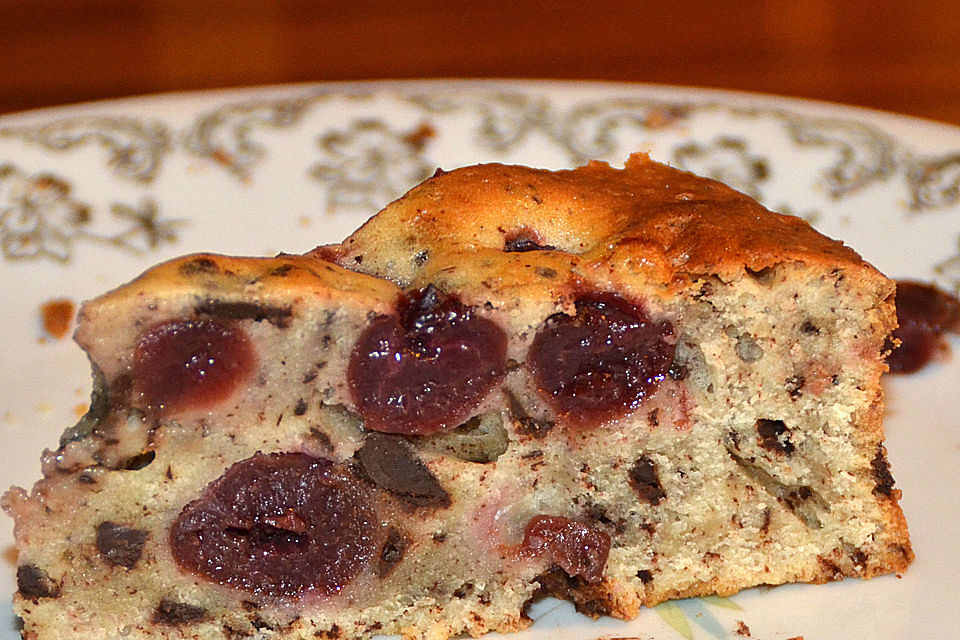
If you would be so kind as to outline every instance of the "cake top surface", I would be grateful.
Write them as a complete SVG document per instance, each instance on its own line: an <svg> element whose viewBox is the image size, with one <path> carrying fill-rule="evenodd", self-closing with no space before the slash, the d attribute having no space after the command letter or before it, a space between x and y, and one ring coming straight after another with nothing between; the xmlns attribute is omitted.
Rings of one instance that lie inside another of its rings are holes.
<svg viewBox="0 0 960 640"><path fill-rule="evenodd" d="M742 273L745 266L756 271L783 261L829 262L844 266L860 266L865 264L853 250L818 233L803 219L771 212L750 197L723 184L652 161L646 154L633 154L621 170L599 161L571 170L554 171L496 164L477 165L437 174L386 207L339 246L339 263L404 283L414 281L423 269L424 256L465 254L488 249L522 252L553 247L588 262L598 262L621 256L640 262L653 279L678 275Z"/></svg>
<svg viewBox="0 0 960 640"><path fill-rule="evenodd" d="M893 285L843 243L822 235L800 218L771 212L750 197L723 184L650 160L646 154L633 154L621 170L599 161L570 170L555 171L498 164L474 165L434 175L376 214L341 244L322 246L305 255L250 259L211 255L184 256L152 269L133 282L84 305L83 315L115 311L147 293L201 295L206 291L281 300L308 292L390 304L402 287L432 284L457 290L535 288L538 296L555 297L581 286L622 289L645 283L666 292L705 274L734 279L785 262L847 268L893 292Z"/></svg>

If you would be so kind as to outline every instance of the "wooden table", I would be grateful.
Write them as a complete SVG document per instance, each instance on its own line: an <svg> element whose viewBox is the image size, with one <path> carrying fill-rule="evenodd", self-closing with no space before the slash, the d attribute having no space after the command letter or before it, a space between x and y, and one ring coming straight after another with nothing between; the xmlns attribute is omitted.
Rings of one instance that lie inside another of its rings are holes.
<svg viewBox="0 0 960 640"><path fill-rule="evenodd" d="M432 77L588 78L720 87L784 94L863 105L960 124L960 2L855 2L798 0L762 3L733 0L714 3L679 0L579 2L538 0L520 3L472 0L442 3L435 0L325 2L248 0L232 2L189 0L0 0L0 113L71 102L146 93L283 82L349 79Z"/></svg>

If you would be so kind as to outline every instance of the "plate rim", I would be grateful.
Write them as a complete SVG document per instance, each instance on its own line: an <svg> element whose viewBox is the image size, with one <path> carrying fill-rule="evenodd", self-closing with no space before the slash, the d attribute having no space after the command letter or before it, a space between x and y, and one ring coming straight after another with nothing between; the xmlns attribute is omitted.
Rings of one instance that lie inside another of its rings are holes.
<svg viewBox="0 0 960 640"><path fill-rule="evenodd" d="M396 78L266 83L213 88L150 92L118 97L79 101L0 114L0 125L11 125L33 120L67 114L101 111L110 107L135 108L192 102L201 103L218 99L238 99L296 92L324 90L345 95L368 92L371 88L408 94L417 88L426 88L433 92L446 88L494 90L508 88L532 91L538 88L556 91L571 87L577 90L594 89L600 92L626 91L640 93L660 93L704 101L711 99L725 103L775 104L781 108L822 112L826 115L867 116L873 121L892 126L916 125L937 128L960 136L960 125L894 111L824 99L810 98L758 91L705 86L611 80L495 77L485 78L423 76L414 78Z"/></svg>

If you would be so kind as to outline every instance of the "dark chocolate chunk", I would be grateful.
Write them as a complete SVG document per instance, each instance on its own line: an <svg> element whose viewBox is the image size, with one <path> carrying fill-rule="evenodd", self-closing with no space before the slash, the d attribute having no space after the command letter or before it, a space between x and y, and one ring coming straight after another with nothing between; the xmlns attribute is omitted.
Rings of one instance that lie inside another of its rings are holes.
<svg viewBox="0 0 960 640"><path fill-rule="evenodd" d="M381 550L377 567L377 576L382 579L389 575L400 561L407 546L408 542L396 528L391 527L388 532L386 540Z"/></svg>
<svg viewBox="0 0 960 640"><path fill-rule="evenodd" d="M289 327L292 311L290 307L284 307L249 301L229 301L209 299L200 303L196 308L197 313L211 315L227 319L240 320L249 319L259 322L266 320L279 328Z"/></svg>
<svg viewBox="0 0 960 640"><path fill-rule="evenodd" d="M96 526L96 546L101 555L108 563L132 569L140 559L144 545L148 535L147 531L105 520Z"/></svg>
<svg viewBox="0 0 960 640"><path fill-rule="evenodd" d="M654 506L659 505L666 495L661 486L656 468L652 460L646 456L640 456L635 462L628 472L630 483L641 499Z"/></svg>
<svg viewBox="0 0 960 640"><path fill-rule="evenodd" d="M572 602L578 612L595 619L612 613L616 606L613 593L602 585L589 584L581 576L569 576L560 566L554 566L536 578L540 586L534 598L551 597Z"/></svg>
<svg viewBox="0 0 960 640"><path fill-rule="evenodd" d="M51 578L46 571L33 564L22 564L17 569L17 584L20 594L29 598L57 598L60 594L60 585Z"/></svg>
<svg viewBox="0 0 960 640"><path fill-rule="evenodd" d="M206 617L207 612L205 608L198 606L176 601L171 599L162 599L153 613L153 623L173 626L197 622Z"/></svg>
<svg viewBox="0 0 960 640"><path fill-rule="evenodd" d="M504 252L523 252L536 251L555 250L556 246L545 244L542 240L537 232L527 228L522 228L509 234L505 238Z"/></svg>
<svg viewBox="0 0 960 640"><path fill-rule="evenodd" d="M760 446L770 451L789 455L796 449L790 439L791 432L781 420L760 419L756 421L756 426L760 440Z"/></svg>
<svg viewBox="0 0 960 640"><path fill-rule="evenodd" d="M208 274L217 273L219 269L216 263L213 259L205 257L199 257L182 264L177 268L182 275L192 275L201 273Z"/></svg>
<svg viewBox="0 0 960 640"><path fill-rule="evenodd" d="M757 280L761 284L769 284L773 281L774 273L774 268L770 266L766 266L758 270L754 270L748 267L745 267L745 271L752 277Z"/></svg>
<svg viewBox="0 0 960 640"><path fill-rule="evenodd" d="M653 579L652 573L648 570L639 570L636 574L637 578L640 579L643 584L649 584Z"/></svg>
<svg viewBox="0 0 960 640"><path fill-rule="evenodd" d="M689 374L688 366L675 360L671 363L668 373L670 378L676 381L683 381Z"/></svg>
<svg viewBox="0 0 960 640"><path fill-rule="evenodd" d="M879 447L876 454L871 463L876 484L873 490L873 494L891 498L894 488L895 482L889 468L889 464L886 458L885 451L881 444Z"/></svg>
<svg viewBox="0 0 960 640"><path fill-rule="evenodd" d="M805 377L801 375L795 375L785 380L785 387L790 398L795 400L801 397L803 394L802 390L805 385Z"/></svg>
<svg viewBox="0 0 960 640"><path fill-rule="evenodd" d="M306 402L303 398L299 398L294 408L294 416L301 416L305 414L307 410L308 406Z"/></svg>
<svg viewBox="0 0 960 640"><path fill-rule="evenodd" d="M546 267L536 267L534 272L542 277L548 279L553 279L557 277L557 272L555 269Z"/></svg>
<svg viewBox="0 0 960 640"><path fill-rule="evenodd" d="M59 440L59 446L63 447L71 442L78 441L90 436L109 411L108 391L105 377L99 366L91 361L92 385L89 408L76 424L64 431Z"/></svg>
<svg viewBox="0 0 960 640"><path fill-rule="evenodd" d="M819 529L823 526L820 517L821 512L829 512L830 508L828 503L809 486L785 484L754 462L745 458L738 453L729 434L724 443L731 458L741 469L745 475L756 482L793 512L805 525L812 529Z"/></svg>
<svg viewBox="0 0 960 640"><path fill-rule="evenodd" d="M417 506L446 507L450 505L450 497L423 462L419 458L411 445L403 437L370 431L367 435L362 446L354 456L364 475L376 485L391 492L409 503Z"/></svg>
<svg viewBox="0 0 960 640"><path fill-rule="evenodd" d="M614 519L610 514L608 508L588 497L584 509L584 518L589 521L598 525L600 529L611 530L618 534L624 533L626 529L626 522L621 518Z"/></svg>
<svg viewBox="0 0 960 640"><path fill-rule="evenodd" d="M518 424L517 432L523 435L527 435L537 439L541 438L551 431L555 425L554 421L546 420L539 420L529 415L516 395L510 389L504 389L505 394L511 415Z"/></svg>
<svg viewBox="0 0 960 640"><path fill-rule="evenodd" d="M820 329L809 320L806 320L800 327L801 332L806 335L814 335L819 334Z"/></svg>
<svg viewBox="0 0 960 640"><path fill-rule="evenodd" d="M151 464L156 457L156 452L151 450L146 450L125 460L120 467L125 470L139 470L145 468Z"/></svg>

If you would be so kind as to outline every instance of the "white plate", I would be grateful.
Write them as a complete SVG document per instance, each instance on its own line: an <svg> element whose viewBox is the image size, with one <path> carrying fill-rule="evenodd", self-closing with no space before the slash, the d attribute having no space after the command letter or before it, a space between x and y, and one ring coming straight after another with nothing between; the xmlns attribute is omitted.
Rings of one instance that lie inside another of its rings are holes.
<svg viewBox="0 0 960 640"><path fill-rule="evenodd" d="M43 336L38 308L53 297L81 301L126 281L156 261L198 250L251 255L298 252L342 238L378 208L439 168L499 160L553 168L574 166L594 157L620 164L632 150L647 149L654 158L724 180L775 209L804 216L829 235L843 239L890 276L933 280L950 289L960 288L960 128L865 110L765 96L664 87L583 83L436 81L429 82L310 85L142 98L39 111L0 118L0 296L6 321L0 336L0 486L28 486L39 477L39 455L84 408L90 387L85 355L70 341ZM960 359L911 377L889 380L888 447L918 559L902 577L750 590L728 600L696 599L643 611L634 622L589 621L564 604L545 602L533 609L537 622L517 639L615 636L667 639L735 637L739 620L758 638L855 639L956 638L960 623ZM0 640L16 638L8 597L14 591L14 568L8 552L0 569ZM11 522L0 516L0 550L11 547Z"/></svg>

